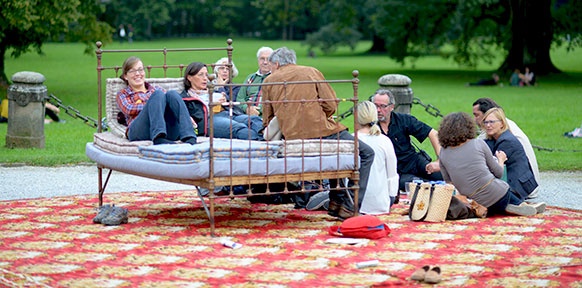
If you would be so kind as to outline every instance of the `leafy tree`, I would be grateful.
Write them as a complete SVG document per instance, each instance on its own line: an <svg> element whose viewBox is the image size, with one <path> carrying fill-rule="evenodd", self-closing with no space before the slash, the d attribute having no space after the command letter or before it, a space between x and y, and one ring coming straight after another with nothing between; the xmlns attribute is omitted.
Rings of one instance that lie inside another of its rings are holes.
<svg viewBox="0 0 582 288"><path fill-rule="evenodd" d="M167 34L167 28L168 24L171 24L172 18L170 17L171 13L175 8L175 0L111 0L107 6L108 13L113 13L119 16L115 21L115 28L121 24L126 26L130 24L135 28L138 35L150 39L154 38L154 34Z"/></svg>
<svg viewBox="0 0 582 288"><path fill-rule="evenodd" d="M0 0L0 48L0 86L5 86L9 84L5 71L5 61L6 53L10 51L10 55L16 58L32 49L41 55L43 43L61 38L63 34L66 40L82 41L90 47L94 44L94 39L102 39L102 41L110 41L112 31L110 26L105 23L98 21L97 17L102 8L96 1L62 0L31 0L27 1L19 0Z"/></svg>
<svg viewBox="0 0 582 288"><path fill-rule="evenodd" d="M333 52L341 46L349 46L353 51L358 43L364 35L359 31L363 29L359 25L360 21L359 16L363 13L358 12L359 5L353 5L350 0L338 0L328 2L323 6L323 10L328 12L320 16L321 23L331 23L323 26L316 32L307 35L305 42L310 48L318 47L326 54ZM333 19L342 19L340 22Z"/></svg>
<svg viewBox="0 0 582 288"><path fill-rule="evenodd" d="M431 0L408 1L402 0L368 0L364 4L348 2L353 7L357 7L358 15L343 15L343 17L330 17L329 27L323 26L327 30L345 26L357 27L354 23L355 19L367 19L370 25L359 30L363 32L370 31L374 42L371 51L385 51L389 57L403 64L407 61L413 61L417 58L428 55L439 55L450 58L462 66L474 67L482 60L491 63L501 50L506 58L498 70L509 71L527 66L540 75L559 71L552 63L550 56L552 45L568 45L569 49L579 48L582 44L582 0L465 0L461 1ZM340 44L349 40L346 34L343 41L335 40ZM318 43L322 49L329 43ZM325 10L329 14L338 12L332 10ZM330 2L346 2L346 0L335 0Z"/></svg>
<svg viewBox="0 0 582 288"><path fill-rule="evenodd" d="M259 17L262 23L260 31L263 37L273 39L277 38L285 40L303 39L305 33L315 31L319 28L317 24L319 15L322 9L321 4L322 0L284 0L280 1L258 0L253 0L252 5L261 12Z"/></svg>

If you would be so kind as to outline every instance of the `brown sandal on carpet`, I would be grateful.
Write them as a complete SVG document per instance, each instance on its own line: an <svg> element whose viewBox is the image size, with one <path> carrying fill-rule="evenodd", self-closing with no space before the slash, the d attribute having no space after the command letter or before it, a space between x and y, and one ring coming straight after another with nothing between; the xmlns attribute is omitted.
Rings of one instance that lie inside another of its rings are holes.
<svg viewBox="0 0 582 288"><path fill-rule="evenodd" d="M424 281L427 273L430 269L430 266L426 265L418 269L411 275L411 279L413 280L420 281Z"/></svg>
<svg viewBox="0 0 582 288"><path fill-rule="evenodd" d="M436 284L440 282L441 280L441 269L438 267L434 267L425 273L424 282L431 284Z"/></svg>

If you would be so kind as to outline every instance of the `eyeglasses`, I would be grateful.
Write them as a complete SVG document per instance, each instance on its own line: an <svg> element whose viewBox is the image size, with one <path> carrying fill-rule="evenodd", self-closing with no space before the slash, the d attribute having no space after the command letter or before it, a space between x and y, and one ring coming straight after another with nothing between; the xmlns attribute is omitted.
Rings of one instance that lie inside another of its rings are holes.
<svg viewBox="0 0 582 288"><path fill-rule="evenodd" d="M497 122L501 122L501 120L487 120L482 122L484 123L482 124L487 125L491 125Z"/></svg>
<svg viewBox="0 0 582 288"><path fill-rule="evenodd" d="M392 105L393 104L376 104L374 105L378 108L385 109Z"/></svg>
<svg viewBox="0 0 582 288"><path fill-rule="evenodd" d="M136 73L143 74L145 72L144 68L140 68L136 69L132 69L127 71L127 74L131 75L135 75Z"/></svg>

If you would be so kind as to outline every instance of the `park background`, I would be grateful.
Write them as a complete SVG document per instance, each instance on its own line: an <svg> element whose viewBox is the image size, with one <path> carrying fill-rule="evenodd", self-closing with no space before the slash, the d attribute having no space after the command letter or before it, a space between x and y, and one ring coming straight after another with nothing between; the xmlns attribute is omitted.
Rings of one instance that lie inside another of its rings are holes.
<svg viewBox="0 0 582 288"><path fill-rule="evenodd" d="M103 41L106 49L134 49L226 46L226 38L233 38L233 59L240 73L233 82L242 82L245 76L256 71L256 50L262 46L278 47L287 46L297 51L299 64L317 67L329 79L349 79L353 70L360 71L359 99L365 100L378 88L377 79L385 74L402 74L411 78L414 95L424 103L434 105L442 115L458 111L471 112L471 103L479 97L491 97L506 109L508 117L517 122L538 149L536 153L541 170L582 170L582 140L563 136L582 124L582 107L579 103L582 92L582 55L580 51L580 1L528 1L450 1L418 1L411 5L403 1L367 1L362 5L348 1L300 1L291 5L286 1L133 1L111 0L93 2L88 0L77 6L69 1L42 1L37 3L10 1L1 12L6 25L2 25L0 45L3 56L1 66L7 80L18 71L34 71L45 75L48 91L84 115L95 119L97 115L97 98L95 41ZM85 143L90 142L96 129L61 112L64 122L45 125L46 149L9 149L5 147L6 124L0 124L0 161L6 165L35 165L48 166L78 164L89 161L84 153ZM525 65L533 66L539 83L534 87L508 87L509 72ZM466 83L490 76L494 71L502 75L503 87L465 87ZM420 105L413 105L412 114L437 129L441 118L426 113ZM198 59L183 59L184 64L194 61L213 63L224 54L203 54ZM119 36L119 25L135 28L130 44L127 28L124 39ZM108 65L121 65L124 56L107 58ZM335 89L339 98L350 98L350 90ZM162 55L142 56L145 65ZM6 99L7 82L0 91L0 98ZM72 18L71 9L77 9L83 16ZM423 147L433 154L427 142ZM550 27L552 34L542 33ZM309 57L310 51L314 51L315 57ZM351 126L348 118L344 124Z"/></svg>

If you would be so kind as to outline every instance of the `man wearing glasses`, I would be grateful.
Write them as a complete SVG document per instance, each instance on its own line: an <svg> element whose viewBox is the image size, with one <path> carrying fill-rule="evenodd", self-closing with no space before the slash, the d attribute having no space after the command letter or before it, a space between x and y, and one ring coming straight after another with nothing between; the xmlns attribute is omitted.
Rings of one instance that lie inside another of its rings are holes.
<svg viewBox="0 0 582 288"><path fill-rule="evenodd" d="M421 143L428 137L438 158L441 148L438 139L438 132L426 124L420 121L412 115L393 112L394 108L394 96L388 89L378 89L372 97L372 102L376 105L378 114L379 125L383 134L390 138L393 144L397 158L397 171L400 177L399 182L399 190L405 191L405 182L412 182L413 180L434 181L443 180L438 161L434 161L423 151L417 151L411 142L411 135Z"/></svg>
<svg viewBox="0 0 582 288"><path fill-rule="evenodd" d="M239 107L249 115L262 116L262 101L261 97L262 91L262 86L242 86L238 92L236 97L236 101L242 103ZM269 60L269 57L273 51L273 49L269 47L261 47L257 52L258 71L247 76L244 83L249 84L259 84L263 82L265 78L271 74L271 68ZM251 104L247 105L250 100Z"/></svg>

